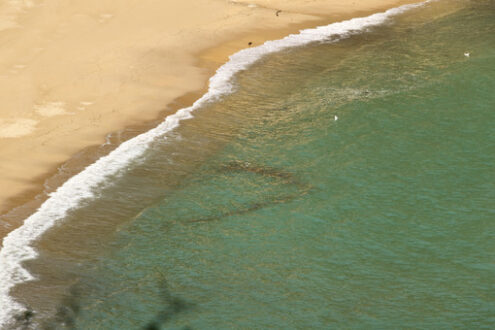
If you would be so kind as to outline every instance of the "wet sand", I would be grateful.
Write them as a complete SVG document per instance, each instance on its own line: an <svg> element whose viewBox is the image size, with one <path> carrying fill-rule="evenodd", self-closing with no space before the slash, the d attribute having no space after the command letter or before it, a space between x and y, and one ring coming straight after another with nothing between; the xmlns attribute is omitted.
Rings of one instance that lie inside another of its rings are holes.
<svg viewBox="0 0 495 330"><path fill-rule="evenodd" d="M129 1L91 0L78 3L65 3L54 0L34 1L13 0L0 4L0 40L3 46L0 50L0 169L0 214L5 214L13 208L30 201L45 189L46 179L52 176L60 166L73 157L72 166L65 171L69 175L93 160L97 153L88 153L89 157L79 157L74 161L74 155L84 149L103 144L108 134L137 124L136 134L181 105L186 105L206 87L208 77L237 50L296 32L303 28L329 23L417 1L365 0L347 3L331 0L303 1L262 0L242 1L210 0ZM0 219L0 237L21 224L8 218ZM42 199L30 204L35 208ZM50 183L51 188L63 182Z"/></svg>

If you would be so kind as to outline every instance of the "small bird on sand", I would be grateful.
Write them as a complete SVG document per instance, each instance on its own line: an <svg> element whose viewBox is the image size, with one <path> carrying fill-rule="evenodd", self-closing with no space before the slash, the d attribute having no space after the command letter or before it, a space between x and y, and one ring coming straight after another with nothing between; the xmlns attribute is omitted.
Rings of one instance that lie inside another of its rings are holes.
<svg viewBox="0 0 495 330"><path fill-rule="evenodd" d="M470 57L470 53L469 52L465 52L464 55L466 57Z"/></svg>

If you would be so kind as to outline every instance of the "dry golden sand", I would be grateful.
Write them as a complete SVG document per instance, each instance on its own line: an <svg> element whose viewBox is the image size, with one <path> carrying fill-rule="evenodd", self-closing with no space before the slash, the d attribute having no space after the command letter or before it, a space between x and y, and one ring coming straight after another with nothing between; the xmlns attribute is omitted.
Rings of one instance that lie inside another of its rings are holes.
<svg viewBox="0 0 495 330"><path fill-rule="evenodd" d="M208 78L218 66L225 62L228 56L251 42L256 45L270 39L276 39L304 28L363 15L419 0L253 0L249 1L219 0L88 0L81 1L43 0L8 0L0 2L0 151L0 215L33 197L33 193L42 191L44 177L82 148L103 143L107 134L127 126L157 118L171 101L189 92L204 89Z"/></svg>

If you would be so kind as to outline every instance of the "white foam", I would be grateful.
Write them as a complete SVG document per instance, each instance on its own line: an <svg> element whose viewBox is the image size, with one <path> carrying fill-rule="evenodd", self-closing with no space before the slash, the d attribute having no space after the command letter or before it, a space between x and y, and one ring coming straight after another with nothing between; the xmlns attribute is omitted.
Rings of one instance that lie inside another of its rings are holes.
<svg viewBox="0 0 495 330"><path fill-rule="evenodd" d="M124 172L131 162L144 154L150 144L157 138L176 128L182 120L192 118L192 112L205 104L233 92L233 79L236 73L247 68L265 55L293 47L306 45L312 42L325 40L332 36L338 35L343 37L359 33L370 27L382 24L391 17L431 1L429 0L421 3L403 6L362 18L357 18L312 29L303 30L298 34L291 35L279 40L269 41L260 46L244 49L231 56L229 61L218 69L215 75L210 78L208 91L190 107L181 109L176 113L167 117L159 126L130 140L123 143L108 155L101 158L67 181L54 192L50 196L33 215L27 218L22 226L8 234L3 241L3 247L0 251L0 328L5 328L14 314L24 310L23 306L12 299L9 295L9 291L17 284L35 279L30 273L22 267L22 262L37 257L37 252L31 247L32 243L57 222L65 218L69 211L78 207L84 201L95 197L95 190L102 186L108 177Z"/></svg>

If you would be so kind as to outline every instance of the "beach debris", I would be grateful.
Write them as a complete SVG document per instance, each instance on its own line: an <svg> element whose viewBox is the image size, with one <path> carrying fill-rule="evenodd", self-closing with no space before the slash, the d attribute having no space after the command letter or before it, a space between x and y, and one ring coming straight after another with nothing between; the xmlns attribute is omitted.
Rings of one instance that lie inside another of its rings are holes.
<svg viewBox="0 0 495 330"><path fill-rule="evenodd" d="M250 42L248 42L248 45L251 46L253 44L250 40Z"/></svg>
<svg viewBox="0 0 495 330"><path fill-rule="evenodd" d="M464 55L466 57L470 57L470 53L469 52L465 52Z"/></svg>
<svg viewBox="0 0 495 330"><path fill-rule="evenodd" d="M277 18L279 15L282 11L283 10L277 10L276 13Z"/></svg>

